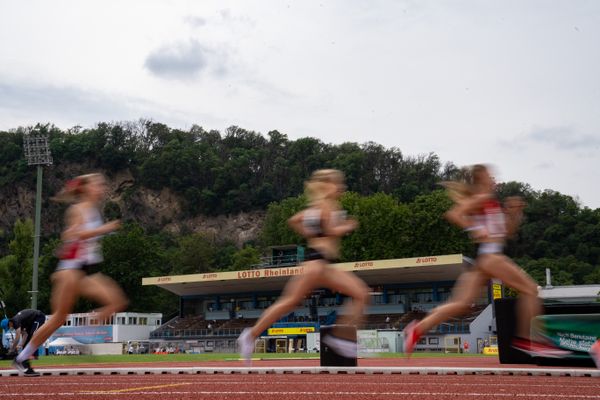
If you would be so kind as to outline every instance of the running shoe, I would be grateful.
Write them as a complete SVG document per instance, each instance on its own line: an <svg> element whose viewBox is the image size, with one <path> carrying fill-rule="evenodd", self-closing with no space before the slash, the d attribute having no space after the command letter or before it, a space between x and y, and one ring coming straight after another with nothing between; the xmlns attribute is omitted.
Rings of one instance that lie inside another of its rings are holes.
<svg viewBox="0 0 600 400"><path fill-rule="evenodd" d="M30 364L28 360L20 361L17 360L17 358L15 358L12 363L12 366L20 372L25 372L31 368Z"/></svg>
<svg viewBox="0 0 600 400"><path fill-rule="evenodd" d="M403 352L409 357L411 356L418 341L420 337L416 329L417 325L418 325L418 321L414 320L408 324L405 328L403 332L404 339L403 342Z"/></svg>
<svg viewBox="0 0 600 400"><path fill-rule="evenodd" d="M598 340L591 346L590 350L590 354L595 363L598 369L599 368L600 370L600 340Z"/></svg>
<svg viewBox="0 0 600 400"><path fill-rule="evenodd" d="M240 351L241 358L242 358L246 361L246 365L250 363L252 354L254 351L255 340L251 333L251 328L245 328L240 335L237 340Z"/></svg>
<svg viewBox="0 0 600 400"><path fill-rule="evenodd" d="M533 357L558 358L565 357L572 354L572 352L567 350L561 349L551 344L539 342L523 338L517 337L513 339L511 345L512 347L529 355Z"/></svg>
<svg viewBox="0 0 600 400"><path fill-rule="evenodd" d="M328 335L323 338L323 343L332 348L334 352L343 357L348 358L356 358L358 353L358 347L357 342L351 340L343 339L332 335Z"/></svg>
<svg viewBox="0 0 600 400"><path fill-rule="evenodd" d="M31 368L29 368L24 372L24 376L27 377L39 377L41 374L35 371Z"/></svg>

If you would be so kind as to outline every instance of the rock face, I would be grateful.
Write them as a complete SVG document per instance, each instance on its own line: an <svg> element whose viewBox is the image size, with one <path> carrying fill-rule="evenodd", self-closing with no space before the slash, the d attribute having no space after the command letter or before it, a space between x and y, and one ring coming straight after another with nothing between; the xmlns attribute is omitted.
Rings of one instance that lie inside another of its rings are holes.
<svg viewBox="0 0 600 400"><path fill-rule="evenodd" d="M161 190L153 190L143 187L137 186L133 174L127 169L107 177L109 189L103 212L108 215L116 213L125 221L134 221L142 226L155 230L165 230L174 234L193 233L202 233L219 241L233 241L239 248L245 243L257 238L261 230L266 211L244 212L233 215L205 216L200 215L192 217L186 216L183 211L183 198L166 187ZM80 165L60 165L62 166L44 169L44 183L42 199L42 236L58 235L63 225L62 221L65 205L50 200L59 191L68 179L91 170ZM16 219L33 218L35 198L35 173L32 178L17 185L0 188L0 228L6 232L11 230Z"/></svg>

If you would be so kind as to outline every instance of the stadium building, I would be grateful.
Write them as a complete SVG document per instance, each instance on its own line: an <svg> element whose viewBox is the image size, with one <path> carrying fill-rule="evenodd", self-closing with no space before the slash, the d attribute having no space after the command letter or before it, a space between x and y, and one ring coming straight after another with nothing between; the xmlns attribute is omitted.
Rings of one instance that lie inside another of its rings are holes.
<svg viewBox="0 0 600 400"><path fill-rule="evenodd" d="M254 268L247 270L143 278L143 286L154 285L176 294L180 299L179 315L165 323L150 334L151 341L177 342L177 346L189 352L235 352L237 337L245 327L252 326L266 308L276 301L289 278L302 273L303 248L299 245L272 248L272 255ZM358 335L362 351L385 351L396 352L400 350L400 332L410 320L422 318L427 311L447 300L457 278L472 261L459 254L400 259L370 260L335 264L331 267L353 272L370 286L372 293L371 305L366 312L366 321ZM318 347L318 334L320 326L335 323L346 299L343 295L321 289L314 291L292 312L282 318L262 334L256 345L256 352L315 351ZM417 346L416 351L454 351L481 352L484 346L495 343L495 329L491 301L503 292L499 284L491 284L473 304L472 312L459 319L454 319L439 326L423 337Z"/></svg>

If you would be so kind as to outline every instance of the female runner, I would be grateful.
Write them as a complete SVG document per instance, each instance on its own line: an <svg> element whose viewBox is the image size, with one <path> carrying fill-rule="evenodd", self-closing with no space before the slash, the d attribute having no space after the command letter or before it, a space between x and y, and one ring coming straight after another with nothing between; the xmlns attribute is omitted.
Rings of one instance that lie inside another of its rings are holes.
<svg viewBox="0 0 600 400"><path fill-rule="evenodd" d="M27 345L14 361L13 365L22 372L30 369L29 360L38 347L42 345L64 322L78 297L85 297L104 305L97 311L97 319L102 322L116 312L124 310L129 302L119 286L110 278L98 272L98 266L102 261L100 242L101 237L114 231L120 227L120 221L103 222L98 208L106 193L106 180L99 172L80 176L70 181L54 200L73 204L66 211L66 227L62 234L63 247L60 252L58 265L51 278L52 284L51 304L52 314L49 320L37 330Z"/></svg>
<svg viewBox="0 0 600 400"><path fill-rule="evenodd" d="M491 278L499 279L520 293L517 310L518 316L516 337L512 340L512 346L531 355L551 357L560 357L569 353L553 346L530 339L530 325L533 318L541 313L541 303L537 295L537 284L528 274L510 260L503 252L506 239L515 234L522 219L522 211L525 205L520 197L508 197L503 208L495 196L495 182L486 165L476 165L471 168L468 183L448 182L444 184L455 204L446 214L447 219L470 233L472 238L478 245L477 256L474 267L460 276L449 301L433 310L421 321L413 321L404 329L404 353L411 355L415 346L421 336L437 325L451 318L467 313L473 301Z"/></svg>
<svg viewBox="0 0 600 400"><path fill-rule="evenodd" d="M341 171L330 169L316 170L305 184L305 191L309 201L309 207L290 218L288 222L291 228L308 240L308 247L304 264L304 273L291 279L287 284L280 299L267 309L253 327L244 329L238 340L242 357L249 362L256 338L282 316L292 311L316 287L325 287L352 297L352 302L347 304L347 308L339 324L359 325L362 319L364 309L369 299L369 291L365 283L353 274L333 268L328 265L339 258L340 238L357 228L357 220L341 218L344 213L340 208L339 199L345 190L344 177ZM346 357L357 357L357 343L340 329L333 332L323 340L339 354Z"/></svg>

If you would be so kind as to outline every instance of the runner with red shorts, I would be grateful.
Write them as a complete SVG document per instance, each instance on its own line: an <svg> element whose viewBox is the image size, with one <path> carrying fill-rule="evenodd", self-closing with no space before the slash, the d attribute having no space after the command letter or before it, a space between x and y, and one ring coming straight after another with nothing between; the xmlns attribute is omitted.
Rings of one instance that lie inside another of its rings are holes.
<svg viewBox="0 0 600 400"><path fill-rule="evenodd" d="M444 185L455 204L446 214L446 218L451 222L469 232L473 241L478 244L477 256L474 267L461 275L448 302L432 310L423 320L411 322L404 330L404 353L411 355L420 337L434 327L448 319L462 315L468 312L474 300L490 279L496 278L519 292L517 331L512 343L513 347L533 356L562 357L571 353L555 347L549 342L530 339L530 325L533 318L541 313L542 307L538 294L537 283L502 252L507 238L515 234L522 219L522 211L526 204L518 197L508 197L502 206L495 196L495 182L486 165L475 165L467 173L466 182L445 182Z"/></svg>

